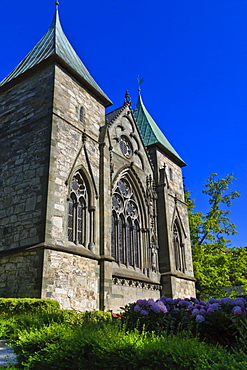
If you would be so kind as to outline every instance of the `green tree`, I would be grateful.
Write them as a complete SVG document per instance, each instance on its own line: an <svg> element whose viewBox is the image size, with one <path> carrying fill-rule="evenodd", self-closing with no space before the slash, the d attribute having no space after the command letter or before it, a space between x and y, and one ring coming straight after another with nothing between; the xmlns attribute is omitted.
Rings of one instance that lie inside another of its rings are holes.
<svg viewBox="0 0 247 370"><path fill-rule="evenodd" d="M208 177L207 183L204 186L203 193L209 196L209 211L205 214L199 211L195 211L195 202L191 197L190 191L186 191L186 200L188 207L191 237L192 252L197 295L202 299L213 297L233 296L237 294L239 286L247 293L247 250L243 247L237 247L229 248L228 246L231 241L228 237L237 233L235 224L231 222L229 217L232 200L240 196L237 191L228 189L230 185L235 179L232 174L226 176L225 178L217 179L217 174L213 174Z"/></svg>

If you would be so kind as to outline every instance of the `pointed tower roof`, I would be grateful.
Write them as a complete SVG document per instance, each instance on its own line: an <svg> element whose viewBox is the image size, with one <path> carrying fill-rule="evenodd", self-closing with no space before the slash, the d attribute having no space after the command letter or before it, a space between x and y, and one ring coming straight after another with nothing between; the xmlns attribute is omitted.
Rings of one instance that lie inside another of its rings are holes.
<svg viewBox="0 0 247 370"><path fill-rule="evenodd" d="M0 82L0 87L6 84L32 68L36 66L51 57L67 67L71 70L76 73L90 91L91 91L107 106L113 105L111 101L95 81L71 45L63 31L59 18L58 7L56 9L54 17L50 27L43 37L29 53L7 77Z"/></svg>
<svg viewBox="0 0 247 370"><path fill-rule="evenodd" d="M173 160L175 160L181 167L186 165L185 163L172 146L167 139L156 123L147 110L142 100L141 95L139 91L139 95L137 103L133 113L139 130L143 139L145 145L150 146L155 144L162 148Z"/></svg>

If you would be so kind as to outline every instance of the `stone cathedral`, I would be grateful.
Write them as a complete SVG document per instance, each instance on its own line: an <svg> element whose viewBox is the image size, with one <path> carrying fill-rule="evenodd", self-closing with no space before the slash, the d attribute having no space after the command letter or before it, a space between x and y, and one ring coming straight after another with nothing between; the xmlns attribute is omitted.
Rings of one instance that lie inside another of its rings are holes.
<svg viewBox="0 0 247 370"><path fill-rule="evenodd" d="M181 168L186 165L160 130L143 103L140 91L136 106L132 111L130 97L126 92L123 106L105 114L105 108L111 106L112 102L94 80L64 34L56 8L54 19L46 34L20 63L0 84L0 145L1 151L0 174L1 193L0 210L0 297L30 297L54 299L59 301L61 308L80 310L112 310L117 313L123 305L139 299L158 298L162 295L169 297L186 297L195 296L195 291L187 210L185 203Z"/></svg>

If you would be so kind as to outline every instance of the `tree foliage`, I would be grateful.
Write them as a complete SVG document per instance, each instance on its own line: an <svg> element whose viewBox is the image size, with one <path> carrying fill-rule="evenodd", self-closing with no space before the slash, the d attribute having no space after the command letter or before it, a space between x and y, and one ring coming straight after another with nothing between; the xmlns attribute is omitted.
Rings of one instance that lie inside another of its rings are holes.
<svg viewBox="0 0 247 370"><path fill-rule="evenodd" d="M209 196L209 211L205 214L200 211L195 211L195 202L191 197L190 191L186 191L186 201L188 206L188 210L190 226L193 261L197 293L199 297L204 299L212 296L216 297L223 296L233 296L239 293L239 286L243 292L247 292L247 250L243 247L229 247L230 240L229 237L237 233L235 224L231 222L229 217L232 201L241 195L237 191L229 189L229 187L235 179L232 174L226 176L225 178L217 179L217 174L215 173L208 177L207 183L204 186L202 192Z"/></svg>

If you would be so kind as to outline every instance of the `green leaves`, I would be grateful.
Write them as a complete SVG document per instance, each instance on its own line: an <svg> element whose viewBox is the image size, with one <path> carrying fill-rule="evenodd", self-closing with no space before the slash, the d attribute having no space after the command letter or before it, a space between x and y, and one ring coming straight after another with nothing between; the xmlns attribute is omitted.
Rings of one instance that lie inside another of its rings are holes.
<svg viewBox="0 0 247 370"><path fill-rule="evenodd" d="M216 297L233 295L237 293L241 286L242 292L247 291L247 284L246 280L247 274L247 251L243 248L228 248L227 245L231 241L228 237L237 233L235 224L231 222L229 217L231 204L233 200L241 195L236 191L228 188L235 179L232 173L224 178L218 180L216 172L208 177L207 183L204 186L202 192L208 196L209 211L205 214L199 211L194 212L195 206L195 200L191 199L190 191L186 191L185 195L188 208L190 227L192 251L195 277L197 280L196 284L197 294L204 299L212 296Z"/></svg>

